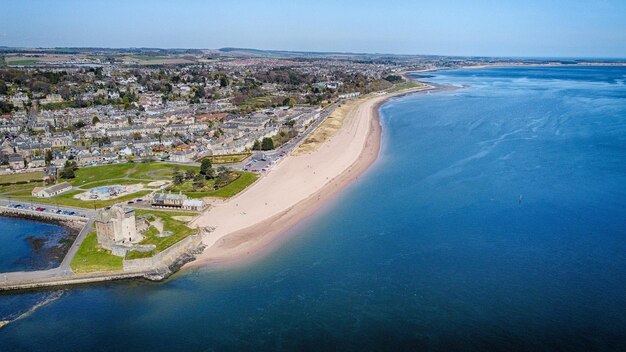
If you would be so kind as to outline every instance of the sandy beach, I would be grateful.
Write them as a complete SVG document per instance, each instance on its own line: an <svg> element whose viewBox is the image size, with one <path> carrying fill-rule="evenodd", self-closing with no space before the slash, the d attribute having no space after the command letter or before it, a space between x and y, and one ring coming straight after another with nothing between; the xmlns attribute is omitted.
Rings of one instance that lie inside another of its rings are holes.
<svg viewBox="0 0 626 352"><path fill-rule="evenodd" d="M291 154L247 190L225 202L216 204L193 222L192 226L214 226L214 230L202 239L208 248L195 261L186 265L191 267L237 261L244 261L277 246L284 232L312 213L359 176L375 161L379 153L381 138L381 129L378 116L378 108L389 98L432 88L421 87L391 94L373 95L352 108L346 115L341 128L332 136L312 152Z"/></svg>

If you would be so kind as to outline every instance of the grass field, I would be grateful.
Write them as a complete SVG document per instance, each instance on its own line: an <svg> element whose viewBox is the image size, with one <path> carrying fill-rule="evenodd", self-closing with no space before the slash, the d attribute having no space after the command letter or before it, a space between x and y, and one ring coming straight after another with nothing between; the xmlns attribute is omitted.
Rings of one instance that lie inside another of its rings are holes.
<svg viewBox="0 0 626 352"><path fill-rule="evenodd" d="M152 190L148 189L111 200L85 201L73 198L78 194L94 187L113 185L147 184L156 180L170 180L176 167L182 172L189 170L199 171L199 167L188 165L181 165L157 162L151 163L129 163L80 168L76 172L75 179L63 180L72 184L76 189L51 198L36 198L31 196L32 189L38 185L34 182L29 184L0 185L0 196L13 198L17 200L54 204L85 208L95 207L100 208L148 195ZM206 181L207 187L199 192L194 192L190 182L186 182L181 186L171 190L176 192L181 191L192 198L213 197L227 198L237 194L256 180L257 175L244 172L237 172L240 176L230 184L218 190L213 190L213 180ZM43 173L30 173L26 174L15 174L6 176L6 180L13 182L26 179L40 179Z"/></svg>
<svg viewBox="0 0 626 352"><path fill-rule="evenodd" d="M29 196L27 197L15 197L18 199L25 201L31 201L41 203L46 203L56 205L84 208L94 208L92 207L101 208L109 206L117 203L124 202L137 198L143 197L152 192L149 190L141 191L110 200L85 201L78 199L72 197L75 195L85 191L80 190L72 190L51 198L38 198Z"/></svg>
<svg viewBox="0 0 626 352"><path fill-rule="evenodd" d="M239 193L256 181L258 177L258 174L249 172L239 172L240 176L234 181L224 187L214 191L207 194L210 197L229 198Z"/></svg>
<svg viewBox="0 0 626 352"><path fill-rule="evenodd" d="M214 184L214 180L205 180L205 187L203 191L193 191L192 181L186 181L182 184L177 186L171 187L171 191L175 193L180 192L192 198L216 197L221 198L228 198L237 194L256 181L259 175L249 172L241 172L237 171L238 177L231 183L217 190L212 190Z"/></svg>
<svg viewBox="0 0 626 352"><path fill-rule="evenodd" d="M41 62L40 60L28 59L24 59L22 60L17 60L7 61L7 65L12 66L26 66L33 65L37 64Z"/></svg>
<svg viewBox="0 0 626 352"><path fill-rule="evenodd" d="M426 86L425 84L410 80L412 81L407 81L400 83L396 84L391 88L386 90L386 92L391 93L399 92L400 91L415 88Z"/></svg>
<svg viewBox="0 0 626 352"><path fill-rule="evenodd" d="M41 181L43 177L43 171L38 171L34 172L19 173L4 175L0 175L0 184L20 182L27 181L32 181L37 180Z"/></svg>
<svg viewBox="0 0 626 352"><path fill-rule="evenodd" d="M150 257L162 251L188 236L197 232L197 230L189 228L185 222L173 219L176 216L195 216L198 214L182 212L158 211L137 209L135 212L138 216L140 215L151 214L161 219L164 226L163 230L173 232L171 236L160 238L155 236L159 233L153 230L146 231L143 235L147 237L139 244L155 244L157 248L149 252L142 252L132 251L126 254L126 259L134 259Z"/></svg>
<svg viewBox="0 0 626 352"><path fill-rule="evenodd" d="M252 155L251 153L240 153L236 154L232 154L215 156L206 157L199 160L197 161L200 162L204 159L208 159L211 160L212 164L225 164L241 162Z"/></svg>
<svg viewBox="0 0 626 352"><path fill-rule="evenodd" d="M121 271L123 267L123 258L111 254L110 251L104 249L99 246L97 242L97 237L95 232L92 232L87 235L70 264L71 269L76 273L104 272Z"/></svg>
<svg viewBox="0 0 626 352"><path fill-rule="evenodd" d="M99 166L80 168L76 171L76 177L73 179L65 180L75 186L86 187L92 188L92 184L107 185L121 184L122 180L133 180L133 183L148 183L155 180L170 179L172 176L175 168L185 171L189 169L199 171L199 167L188 165L182 165L154 162L152 163L133 163L115 164Z"/></svg>

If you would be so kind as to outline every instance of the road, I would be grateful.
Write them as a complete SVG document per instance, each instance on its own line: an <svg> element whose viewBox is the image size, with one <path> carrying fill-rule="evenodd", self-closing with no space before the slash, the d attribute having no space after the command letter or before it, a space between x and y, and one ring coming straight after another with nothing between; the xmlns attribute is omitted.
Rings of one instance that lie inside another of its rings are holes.
<svg viewBox="0 0 626 352"><path fill-rule="evenodd" d="M329 106L320 112L320 116L314 121L302 132L278 148L268 151L258 151L256 155L253 156L251 160L245 161L240 163L227 165L228 167L240 170L257 172L261 173L269 171L272 166L292 151L305 139L324 122L329 115L334 111L338 103L334 103Z"/></svg>

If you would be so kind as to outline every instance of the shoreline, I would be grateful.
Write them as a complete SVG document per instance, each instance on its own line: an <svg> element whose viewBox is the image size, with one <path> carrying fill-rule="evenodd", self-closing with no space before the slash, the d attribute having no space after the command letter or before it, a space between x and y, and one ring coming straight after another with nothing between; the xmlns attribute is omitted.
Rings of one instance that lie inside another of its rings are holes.
<svg viewBox="0 0 626 352"><path fill-rule="evenodd" d="M264 178L272 177L284 181L286 176L295 173L306 181L307 175L303 175L307 169L326 168L331 161L323 157L333 156L333 147L344 147L341 142L348 142L350 146L345 146L341 165L333 165L335 174L326 177L326 182L320 182L313 192L303 197L293 196L292 203L268 217L231 231L227 230L209 236L204 240L207 247L195 260L185 265L183 269L198 268L208 266L212 267L247 263L274 250L290 238L288 231L330 202L343 190L365 173L378 158L381 149L382 127L380 121L380 107L392 98L399 97L414 93L436 90L435 86L426 83L426 86L383 95L374 95L356 105L347 113L343 126L331 138L320 145L318 149L305 155L290 155L278 166L276 172L267 174ZM246 207L245 202L259 203L258 190L264 186L262 177L249 189L235 199L226 202L222 207L239 210ZM194 225L210 226L217 214L211 218L211 210L194 220ZM266 182L273 190L279 190L279 184L271 182ZM232 222L223 225L230 229L237 227ZM309 161L315 164L305 165ZM238 216L233 213L231 217Z"/></svg>

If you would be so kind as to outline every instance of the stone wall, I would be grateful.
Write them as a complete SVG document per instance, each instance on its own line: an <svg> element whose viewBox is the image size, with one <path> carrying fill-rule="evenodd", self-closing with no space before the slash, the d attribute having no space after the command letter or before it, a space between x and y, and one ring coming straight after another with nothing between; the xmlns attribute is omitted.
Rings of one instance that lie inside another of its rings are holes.
<svg viewBox="0 0 626 352"><path fill-rule="evenodd" d="M161 252L149 258L144 258L127 260L123 260L123 272L146 271L151 271L166 270L177 263L180 259L190 255L199 250L203 246L201 237L198 233L187 237Z"/></svg>

